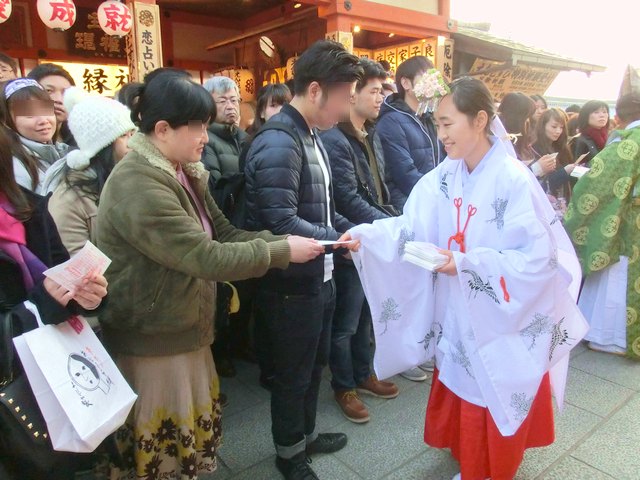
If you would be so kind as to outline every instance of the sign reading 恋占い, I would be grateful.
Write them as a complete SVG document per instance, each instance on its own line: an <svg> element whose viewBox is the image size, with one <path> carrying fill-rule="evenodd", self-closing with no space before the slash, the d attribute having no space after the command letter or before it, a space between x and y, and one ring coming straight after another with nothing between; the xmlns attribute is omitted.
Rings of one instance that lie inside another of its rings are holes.
<svg viewBox="0 0 640 480"><path fill-rule="evenodd" d="M133 2L133 14L134 20L132 33L127 36L127 54L129 62L129 70L133 81L143 81L145 75L154 70L163 66L161 40L160 20L159 9L157 5L140 2Z"/></svg>

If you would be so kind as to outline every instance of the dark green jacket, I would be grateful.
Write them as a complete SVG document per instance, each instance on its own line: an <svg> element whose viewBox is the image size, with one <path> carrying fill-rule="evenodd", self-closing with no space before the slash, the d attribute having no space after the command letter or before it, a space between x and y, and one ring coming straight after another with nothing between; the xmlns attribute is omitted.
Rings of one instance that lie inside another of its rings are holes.
<svg viewBox="0 0 640 480"><path fill-rule="evenodd" d="M214 241L210 240L202 228L197 210L177 178L175 168L143 134L137 133L130 141L131 151L113 170L101 196L98 214L98 246L113 261L106 273L111 301L100 318L106 344L112 352L144 356L170 355L193 351L212 343L215 299L215 282L239 280L262 276L271 268L287 268L290 257L289 245L283 236L275 236L267 232L247 232L236 229L226 219L215 204L207 189L208 174L199 162L183 166L195 192L204 202L214 229Z"/></svg>
<svg viewBox="0 0 640 480"><path fill-rule="evenodd" d="M207 169L216 182L222 175L239 173L239 157L243 146L248 136L245 132L234 125L230 125L217 123L212 123L208 129L208 134L209 140L202 154L202 161Z"/></svg>

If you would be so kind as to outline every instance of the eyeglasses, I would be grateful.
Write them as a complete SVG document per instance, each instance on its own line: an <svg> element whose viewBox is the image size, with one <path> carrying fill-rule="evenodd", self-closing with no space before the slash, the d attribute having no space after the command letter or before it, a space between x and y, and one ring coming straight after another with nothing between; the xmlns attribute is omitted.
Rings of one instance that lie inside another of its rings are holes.
<svg viewBox="0 0 640 480"><path fill-rule="evenodd" d="M232 105L238 105L241 103L241 99L236 97L227 98L225 97L221 97L214 102L218 106L225 106L228 102Z"/></svg>

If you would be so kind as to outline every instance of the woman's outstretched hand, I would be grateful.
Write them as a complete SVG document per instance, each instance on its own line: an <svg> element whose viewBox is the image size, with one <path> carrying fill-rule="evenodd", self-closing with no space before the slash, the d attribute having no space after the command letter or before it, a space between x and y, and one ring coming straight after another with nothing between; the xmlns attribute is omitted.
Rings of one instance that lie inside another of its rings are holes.
<svg viewBox="0 0 640 480"><path fill-rule="evenodd" d="M287 238L291 253L291 263L305 263L311 261L324 252L324 247L315 240L313 239L293 235L288 237Z"/></svg>

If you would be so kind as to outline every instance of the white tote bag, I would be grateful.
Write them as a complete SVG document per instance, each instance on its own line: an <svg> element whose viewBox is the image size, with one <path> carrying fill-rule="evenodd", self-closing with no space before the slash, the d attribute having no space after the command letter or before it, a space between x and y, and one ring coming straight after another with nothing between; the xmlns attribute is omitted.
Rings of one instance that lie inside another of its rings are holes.
<svg viewBox="0 0 640 480"><path fill-rule="evenodd" d="M77 317L58 325L46 325L14 338L14 344L46 424L54 450L82 453L93 452L105 438L123 425L137 397L124 378L84 318ZM38 317L37 310L32 304L30 310Z"/></svg>

